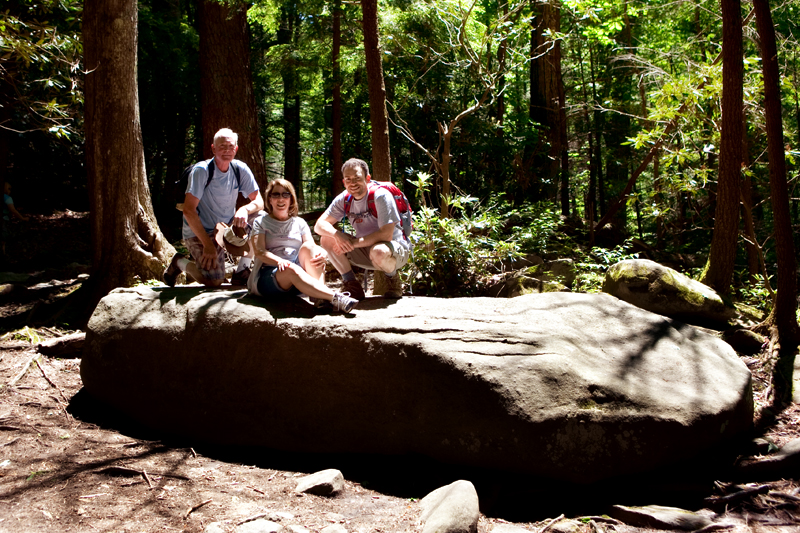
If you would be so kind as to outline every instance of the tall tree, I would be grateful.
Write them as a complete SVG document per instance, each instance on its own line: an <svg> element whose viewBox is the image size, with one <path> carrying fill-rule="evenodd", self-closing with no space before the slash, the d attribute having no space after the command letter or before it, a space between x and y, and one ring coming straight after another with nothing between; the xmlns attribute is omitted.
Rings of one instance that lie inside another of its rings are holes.
<svg viewBox="0 0 800 533"><path fill-rule="evenodd" d="M168 260L174 253L173 247L165 240L156 223L146 177L139 114L136 72L137 54L137 0L85 0L83 23L84 53L86 69L85 88L86 157L91 210L91 226L93 257L91 282L92 298L95 302L113 288L131 285L135 279L159 279Z"/></svg>
<svg viewBox="0 0 800 533"><path fill-rule="evenodd" d="M539 199L543 189L555 190L554 183L560 179L562 148L562 142L566 135L561 133L566 124L562 124L561 99L563 88L561 73L561 41L552 37L560 32L560 6L557 0L535 1L533 7L535 14L531 36L530 89L530 119L540 126L549 146L548 151L537 157L528 172L535 174L532 185L534 190L529 191L528 198Z"/></svg>
<svg viewBox="0 0 800 533"><path fill-rule="evenodd" d="M296 35L299 30L300 19L297 2L293 0L286 0L282 5L280 11L280 21L277 33L277 41L286 51L282 56L280 71L283 88L283 126L284 178L290 181L295 187L300 205L304 206L304 197L302 183L302 173L300 139L301 131L301 118L298 65L299 52L296 48Z"/></svg>
<svg viewBox="0 0 800 533"><path fill-rule="evenodd" d="M714 215L714 227L710 253L701 280L721 294L729 294L732 285L739 220L740 183L742 156L743 122L743 54L741 4L740 0L721 0L723 32L722 56L723 70L722 121L716 208Z"/></svg>
<svg viewBox="0 0 800 533"><path fill-rule="evenodd" d="M333 0L333 8L332 47L331 55L332 69L332 115L331 119L332 129L332 172L333 180L331 192L333 198L344 190L342 170L343 159L341 138L342 128L342 106L341 89L342 81L340 60L341 40L341 27L342 9L341 0Z"/></svg>
<svg viewBox="0 0 800 533"><path fill-rule="evenodd" d="M254 96L250 57L250 35L247 20L247 2L237 0L220 3L212 0L200 0L199 16L202 122L204 158L210 158L214 132L224 127L230 128L239 135L239 150L236 156L250 167L262 190L266 186L267 176L260 136L257 110Z"/></svg>
<svg viewBox="0 0 800 533"><path fill-rule="evenodd" d="M767 131L771 200L772 204L778 268L777 290L772 310L764 325L770 328L770 351L774 361L772 380L772 404L778 406L786 405L792 401L792 380L794 361L798 344L797 301L797 265L789 207L789 200L781 114L780 79L775 31L768 0L753 0L758 31L760 39L764 88L764 105Z"/></svg>
<svg viewBox="0 0 800 533"><path fill-rule="evenodd" d="M370 109L370 120L372 132L372 173L374 178L381 181L391 181L391 163L389 137L388 117L386 105L386 94L380 48L377 6L377 0L362 0L362 23L364 40Z"/></svg>

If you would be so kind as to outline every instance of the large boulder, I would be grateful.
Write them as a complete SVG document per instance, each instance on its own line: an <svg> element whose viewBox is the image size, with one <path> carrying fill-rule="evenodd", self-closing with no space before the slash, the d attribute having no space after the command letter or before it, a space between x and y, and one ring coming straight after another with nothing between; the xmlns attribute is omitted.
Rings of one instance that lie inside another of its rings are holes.
<svg viewBox="0 0 800 533"><path fill-rule="evenodd" d="M603 291L643 309L698 325L721 325L736 317L736 309L724 301L719 294L709 287L675 270L650 260L642 259L631 259L618 262L607 270L603 287Z"/></svg>
<svg viewBox="0 0 800 533"><path fill-rule="evenodd" d="M726 342L603 294L548 293L508 299L482 298L444 299L409 297L398 300L367 299L350 315L323 313L301 299L262 301L236 292L186 288L158 289L116 289L99 303L89 323L80 373L87 392L155 428L220 443L256 445L306 452L418 453L452 463L518 471L583 482L644 470L691 456L751 427L753 408L750 373Z"/></svg>

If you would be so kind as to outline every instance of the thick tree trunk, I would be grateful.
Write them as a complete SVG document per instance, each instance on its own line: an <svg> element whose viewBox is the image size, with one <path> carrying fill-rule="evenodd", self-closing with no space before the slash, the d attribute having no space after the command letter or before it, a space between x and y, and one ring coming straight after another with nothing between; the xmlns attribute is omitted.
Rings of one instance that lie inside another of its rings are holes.
<svg viewBox="0 0 800 533"><path fill-rule="evenodd" d="M277 36L278 43L285 46L289 49L289 53L284 54L281 70L283 86L284 177L294 185L300 204L303 205L302 175L300 141L300 118L297 65L294 59L294 38L299 22L296 3L286 2L281 9L281 18Z"/></svg>
<svg viewBox="0 0 800 533"><path fill-rule="evenodd" d="M372 178L382 181L391 181L391 165L388 118L386 106L386 92L384 83L379 38L377 4L377 0L362 0L363 29L370 109L370 119L372 130Z"/></svg>
<svg viewBox="0 0 800 533"><path fill-rule="evenodd" d="M738 234L743 127L743 58L741 7L741 0L721 0L723 23L723 74L722 125L717 194L713 235L709 257L701 280L721 294L728 294L732 284Z"/></svg>
<svg viewBox="0 0 800 533"><path fill-rule="evenodd" d="M342 11L341 0L334 0L333 11L332 63L332 75L333 79L332 96L332 160L333 164L332 173L333 179L331 193L333 198L344 190L342 170L343 163L341 137L342 127L341 70L339 61L341 42L341 15Z"/></svg>
<svg viewBox="0 0 800 533"><path fill-rule="evenodd" d="M174 253L174 249L163 237L155 220L146 177L139 114L136 72L137 52L137 4L135 0L85 0L83 30L86 72L85 83L85 120L87 169L91 211L91 226L93 257L92 298L95 302L113 288L132 285L137 277L143 280L160 278L166 263Z"/></svg>
<svg viewBox="0 0 800 533"><path fill-rule="evenodd" d="M774 361L772 380L772 404L780 407L791 402L793 366L798 344L797 303L797 265L790 216L787 178L781 117L780 80L775 33L768 0L753 0L761 46L762 68L764 83L764 103L768 144L771 199L772 204L778 268L777 290L773 308L765 324L771 328L770 346Z"/></svg>
<svg viewBox="0 0 800 533"><path fill-rule="evenodd" d="M377 6L377 0L362 0L362 28L364 39L366 68L367 72L370 114L370 120L372 132L372 178L381 181L392 181L388 117L386 105L386 95L379 42L379 36ZM388 287L388 283L383 272L375 270L373 294L378 295L384 294Z"/></svg>
<svg viewBox="0 0 800 533"><path fill-rule="evenodd" d="M537 201L542 195L549 196L555 190L550 184L558 182L561 163L562 124L560 107L561 61L560 41L552 42L552 35L560 32L560 7L557 0L548 2L535 2L533 8L536 15L532 32L530 72L530 119L541 126L542 132L549 145L548 153L536 157L533 164L533 171L538 175L534 182L534 189L528 197Z"/></svg>
<svg viewBox="0 0 800 533"><path fill-rule="evenodd" d="M267 176L260 136L260 131L253 87L250 59L249 29L247 22L247 4L243 2L229 2L225 5L209 0L200 0L198 18L199 23L203 146L204 158L210 158L214 134L221 128L228 127L238 134L239 150L236 157L246 163L251 169L261 189L266 186Z"/></svg>

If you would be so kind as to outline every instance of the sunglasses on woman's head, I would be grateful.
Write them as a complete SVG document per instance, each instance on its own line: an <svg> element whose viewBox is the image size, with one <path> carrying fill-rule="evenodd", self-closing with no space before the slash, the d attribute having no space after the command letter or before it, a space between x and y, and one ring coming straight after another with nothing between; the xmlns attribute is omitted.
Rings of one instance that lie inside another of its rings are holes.
<svg viewBox="0 0 800 533"><path fill-rule="evenodd" d="M269 197L277 199L283 197L281 198L287 199L291 198L291 193L289 192L271 192Z"/></svg>

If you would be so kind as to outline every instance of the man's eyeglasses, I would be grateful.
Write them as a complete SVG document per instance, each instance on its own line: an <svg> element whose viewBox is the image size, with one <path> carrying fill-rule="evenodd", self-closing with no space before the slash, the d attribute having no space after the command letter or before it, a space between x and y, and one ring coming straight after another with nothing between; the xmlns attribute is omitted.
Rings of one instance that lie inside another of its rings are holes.
<svg viewBox="0 0 800 533"><path fill-rule="evenodd" d="M290 192L271 192L270 194L270 198L278 199L279 198L289 199L292 196Z"/></svg>

